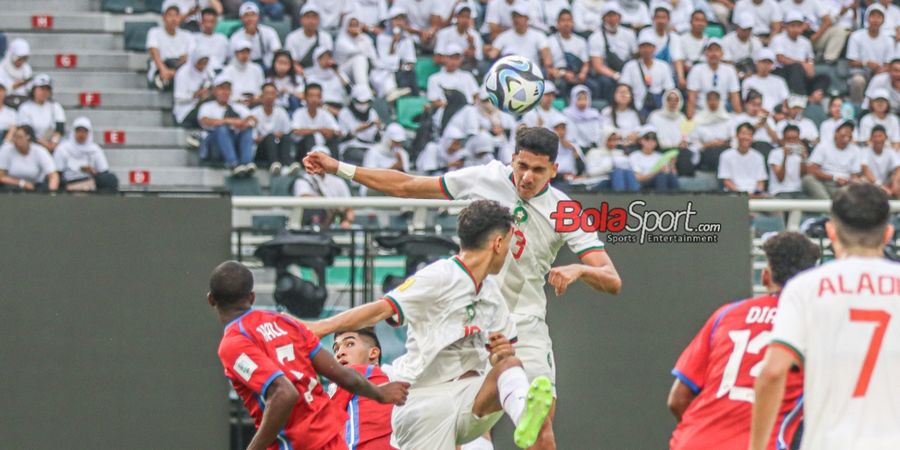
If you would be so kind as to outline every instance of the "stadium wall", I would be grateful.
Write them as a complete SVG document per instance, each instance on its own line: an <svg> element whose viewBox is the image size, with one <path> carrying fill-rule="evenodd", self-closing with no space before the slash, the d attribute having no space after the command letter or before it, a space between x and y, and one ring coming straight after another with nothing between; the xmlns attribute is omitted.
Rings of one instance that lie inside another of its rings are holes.
<svg viewBox="0 0 900 450"><path fill-rule="evenodd" d="M209 270L230 255L231 204L228 198L126 198L63 196L0 196L0 253L4 260L0 275L0 307L4 332L0 344L0 375L4 406L0 412L0 447L22 449L53 448L228 449L228 388L215 352L222 332L214 311L205 303Z"/></svg>
<svg viewBox="0 0 900 450"><path fill-rule="evenodd" d="M647 201L645 206L636 205L635 211L684 211L689 201L696 212L689 221L693 224L706 223L722 225L719 233L692 233L698 235L717 234L716 243L610 243L609 233L600 233L623 281L622 293L616 297L596 293L583 283L574 283L563 297L557 298L552 288L546 290L549 305L548 320L556 354L559 410L554 426L559 448L583 450L635 450L668 448L668 439L676 423L665 404L673 379L670 372L682 350L716 308L725 303L749 296L752 290L748 198L712 195L596 196L574 196L584 206L599 207L604 200L612 207L627 208L635 200ZM507 436L512 436L511 424L504 418L503 429L494 433L499 449L516 449ZM564 249L554 266L577 262L575 255ZM627 239L628 231L617 236ZM628 225L637 224L631 217Z"/></svg>

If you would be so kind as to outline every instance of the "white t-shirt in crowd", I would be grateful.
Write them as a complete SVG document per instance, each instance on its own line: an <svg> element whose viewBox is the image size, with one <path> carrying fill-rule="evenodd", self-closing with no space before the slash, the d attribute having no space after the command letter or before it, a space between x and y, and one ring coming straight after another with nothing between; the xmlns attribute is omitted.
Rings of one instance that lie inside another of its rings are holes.
<svg viewBox="0 0 900 450"><path fill-rule="evenodd" d="M748 77L743 81L742 88L742 99L746 99L746 96L752 88L762 95L762 108L771 113L774 112L776 106L781 104L789 97L790 92L785 80L779 76L771 74L765 77L761 77L755 74Z"/></svg>
<svg viewBox="0 0 900 450"><path fill-rule="evenodd" d="M629 10L623 7L621 8L622 14L621 19L621 23L629 26L633 29L639 29L651 24L651 18L649 10L646 3L642 2L634 2L634 8Z"/></svg>
<svg viewBox="0 0 900 450"><path fill-rule="evenodd" d="M277 105L274 106L271 114L266 114L263 104L251 109L250 114L256 119L257 123L254 130L254 138L264 137L276 133L282 133L286 135L290 133L292 129L290 117L285 109Z"/></svg>
<svg viewBox="0 0 900 450"><path fill-rule="evenodd" d="M680 35L681 54L683 55L685 61L690 64L695 65L706 61L704 50L708 38L704 35L699 38L694 37L690 32L685 32Z"/></svg>
<svg viewBox="0 0 900 450"><path fill-rule="evenodd" d="M566 68L567 66L564 53L567 52L572 54L579 58L583 63L588 64L589 60L587 45L587 41L583 38L575 34L571 34L569 39L564 39L558 32L547 38L548 45L552 58L554 68Z"/></svg>
<svg viewBox="0 0 900 450"><path fill-rule="evenodd" d="M763 155L751 147L747 152L743 153L734 148L732 148L723 152L720 156L718 170L718 178L724 180L731 180L740 192L753 193L757 191L758 182L765 181L768 177L765 163Z"/></svg>
<svg viewBox="0 0 900 450"><path fill-rule="evenodd" d="M548 47L547 36L541 32L534 29L529 28L525 34L519 34L513 29L507 30L498 35L493 44L495 48L499 49L502 56L513 55L523 56L542 67L542 63L540 51Z"/></svg>
<svg viewBox="0 0 900 450"><path fill-rule="evenodd" d="M271 66L274 56L274 52L282 48L281 42L277 31L273 28L267 25L258 24L257 32L253 35L248 34L245 28L241 27L230 36L231 54L234 54L234 45L241 40L247 40L251 45L251 60L262 60L266 66Z"/></svg>
<svg viewBox="0 0 900 450"><path fill-rule="evenodd" d="M18 116L18 112L14 109L10 107L0 104L0 131L5 130L9 130L13 126L17 125ZM0 140L2 140L4 136L0 135Z"/></svg>
<svg viewBox="0 0 900 450"><path fill-rule="evenodd" d="M204 118L215 119L224 119L230 106L231 110L241 118L245 118L250 115L250 111L242 104L234 103L223 105L214 100L210 100L202 104L198 110L198 122L200 122L201 127L207 130L211 130L216 127L212 127L203 125L202 120Z"/></svg>
<svg viewBox="0 0 900 450"><path fill-rule="evenodd" d="M431 15L444 16L446 6L443 0L394 0L394 6L402 7L406 12L410 25L417 29L429 29L431 22Z"/></svg>
<svg viewBox="0 0 900 450"><path fill-rule="evenodd" d="M88 141L83 144L79 144L71 136L61 142L52 155L57 170L63 173L63 179L68 182L85 179L91 176L82 170L83 167L90 167L99 173L105 172L109 170L108 161L101 147L92 141Z"/></svg>
<svg viewBox="0 0 900 450"><path fill-rule="evenodd" d="M197 91L204 87L210 87L215 76L213 69L208 66L203 72L197 71L195 67L189 62L180 67L176 72L173 85L173 115L178 123L182 123L192 110L199 104L200 100L194 96Z"/></svg>
<svg viewBox="0 0 900 450"><path fill-rule="evenodd" d="M251 61L242 66L238 66L237 61L233 61L223 69L222 74L226 76L231 82L232 92L231 100L236 101L244 98L244 94L251 94L257 97L261 92L261 87L265 80L265 76L262 68L257 64Z"/></svg>
<svg viewBox="0 0 900 450"><path fill-rule="evenodd" d="M482 32L486 33L490 32L490 24L495 24L505 29L509 29L513 26L512 19L512 7L517 3L523 4L530 9L531 14L529 17L530 21L534 21L539 17L540 11L540 7L539 2L544 0L518 0L514 2L509 2L502 0L496 1L489 1L485 10L485 17Z"/></svg>
<svg viewBox="0 0 900 450"><path fill-rule="evenodd" d="M478 94L479 90L479 86L473 75L470 72L459 69L452 73L447 72L445 68L440 71L432 75L428 78L426 96L431 101L446 101L444 91L449 90L456 90L464 94L469 104L474 104L474 96Z"/></svg>
<svg viewBox="0 0 900 450"><path fill-rule="evenodd" d="M846 56L848 60L859 61L864 63L873 62L880 64L885 64L890 62L894 55L894 51L895 43L893 38L883 31L873 38L869 33L867 29L860 29L853 32L848 39L847 46Z"/></svg>
<svg viewBox="0 0 900 450"><path fill-rule="evenodd" d="M757 35L768 35L771 31L771 24L782 21L783 13L779 4L772 0L762 0L758 5L751 0L738 0L735 4L733 11L733 17L737 17L744 12L748 12L754 17L753 33Z"/></svg>
<svg viewBox="0 0 900 450"><path fill-rule="evenodd" d="M797 61L809 61L814 59L815 54L813 50L811 42L805 37L801 35L794 40L789 37L785 31L772 38L770 47L776 55L782 55ZM782 65L776 62L776 66L780 67Z"/></svg>
<svg viewBox="0 0 900 450"><path fill-rule="evenodd" d="M869 113L861 118L857 132L856 140L860 142L865 142L870 138L872 129L877 125L884 126L888 139L888 146L892 143L900 143L900 121L895 114L889 114L883 119L879 118L873 113Z"/></svg>
<svg viewBox="0 0 900 450"><path fill-rule="evenodd" d="M639 175L646 175L651 173L651 170L656 164L662 156L662 154L654 151L653 153L647 154L642 151L633 151L628 157L632 170Z"/></svg>
<svg viewBox="0 0 900 450"><path fill-rule="evenodd" d="M863 155L863 160L862 164L868 167L873 173L876 179L885 185L889 185L891 180L891 175L900 163L897 152L894 151L886 144L879 155L872 147L865 147L862 149Z"/></svg>
<svg viewBox="0 0 900 450"><path fill-rule="evenodd" d="M194 40L191 33L182 29L177 28L174 35L168 34L163 26L158 26L149 30L146 40L146 49L156 48L159 52L159 56L161 60L180 58L189 55L193 48L194 44ZM152 80L158 71L155 62L150 58L150 68L148 72L148 80Z"/></svg>
<svg viewBox="0 0 900 450"><path fill-rule="evenodd" d="M628 109L624 111L617 112L616 116L614 121L612 112L613 110L611 106L607 106L601 110L601 114L604 126L611 126L617 130L622 135L626 135L640 130L641 122L637 112L633 109Z"/></svg>
<svg viewBox="0 0 900 450"><path fill-rule="evenodd" d="M785 157L785 148L777 148L770 151L768 156L769 174L769 194L774 195L781 193L794 192L802 192L802 182L801 171L802 159L801 155L792 152ZM779 181L772 166L784 166L785 171L783 180Z"/></svg>
<svg viewBox="0 0 900 450"><path fill-rule="evenodd" d="M783 14L785 14L789 11L794 10L800 11L804 15L804 20L810 27L813 32L818 31L822 20L826 16L830 16L833 14L828 5L821 0L801 0L799 3L794 0L782 0L779 5Z"/></svg>
<svg viewBox="0 0 900 450"><path fill-rule="evenodd" d="M844 149L838 149L834 143L829 141L823 141L815 147L809 159L809 163L816 164L822 168L823 172L837 178L843 178L849 180L851 175L861 173L862 151L855 145L851 143Z"/></svg>
<svg viewBox="0 0 900 450"><path fill-rule="evenodd" d="M308 0L307 4L312 4L318 9L320 18L319 29L331 32L337 32L340 28L340 21L342 15L350 12L350 2L346 0Z"/></svg>
<svg viewBox="0 0 900 450"><path fill-rule="evenodd" d="M210 55L209 62L207 68L215 70L219 70L225 67L226 62L230 56L230 45L227 37L220 33L213 32L210 36L201 32L197 32L192 35L195 48L207 48Z"/></svg>
<svg viewBox="0 0 900 450"><path fill-rule="evenodd" d="M800 138L809 142L812 143L819 139L818 129L816 127L814 122L805 117L801 117L798 119L785 119L777 123L777 133L779 137L783 137L784 129L789 125L794 125L798 127L800 132ZM833 141L833 133L831 137Z"/></svg>
<svg viewBox="0 0 900 450"><path fill-rule="evenodd" d="M739 114L735 114L732 118L731 125L735 131L739 125L743 123L748 123L756 127L760 120L759 117L753 117L744 112ZM772 143L772 140L765 126L761 126L754 131L753 142L761 142ZM766 122L774 131L776 128L776 124L772 116L766 118Z"/></svg>
<svg viewBox="0 0 900 450"><path fill-rule="evenodd" d="M12 143L4 143L0 148L0 170L4 170L8 176L19 179L23 179L31 183L38 183L43 182L47 175L57 171L57 169L52 157L45 147L32 142L27 154L23 155L16 149Z"/></svg>
<svg viewBox="0 0 900 450"><path fill-rule="evenodd" d="M659 59L663 59L661 55L668 47L669 61L673 62L681 60L684 60L683 48L682 47L681 38L676 32L670 32L660 35L655 32L653 33L648 33L653 41L655 42L656 56Z"/></svg>
<svg viewBox="0 0 900 450"><path fill-rule="evenodd" d="M866 89L866 100L864 101L863 108L868 108L868 97L872 95L880 89L886 90L889 94L890 98L891 111L895 113L900 113L900 90L894 89L892 86L889 73L885 72L876 75L872 77Z"/></svg>
<svg viewBox="0 0 900 450"><path fill-rule="evenodd" d="M285 39L284 48L290 52L293 60L299 63L308 53L311 55L315 52L315 48L323 48L329 50L333 50L334 45L332 36L324 31L318 29L317 35L307 36L302 28L298 28L287 35ZM318 44L316 44L317 40L318 35Z"/></svg>
<svg viewBox="0 0 900 450"><path fill-rule="evenodd" d="M291 126L293 130L300 129L330 129L339 132L340 128L335 118L330 112L323 108L318 108L314 118L310 114L308 108L304 107L298 109L293 113ZM326 142L325 137L318 132L313 135L317 145L324 145Z"/></svg>
<svg viewBox="0 0 900 450"><path fill-rule="evenodd" d="M714 70L706 63L702 63L693 67L687 77L687 90L698 92L697 101L697 109L706 109L706 102L705 97L708 92L715 91L719 92L721 101L725 102L729 100L729 94L732 93L740 92L740 85L737 73L733 65L722 63Z"/></svg>
<svg viewBox="0 0 900 450"><path fill-rule="evenodd" d="M438 31L435 36L435 53L440 54L445 51L450 44L455 43L465 50L469 48L468 36L472 37L474 43L475 53L475 59L479 61L483 60L483 40L480 34L473 28L468 28L464 34L459 33L455 24L453 24Z"/></svg>
<svg viewBox="0 0 900 450"><path fill-rule="evenodd" d="M735 62L750 58L752 59L758 51L765 47L760 40L752 34L747 41L741 41L736 32L733 31L722 38L723 60L728 61Z"/></svg>
<svg viewBox="0 0 900 450"><path fill-rule="evenodd" d="M637 41L635 32L623 26L619 26L616 32L612 33L607 30L606 37L609 40L604 39L603 32L599 30L593 32L588 39L588 44L589 56L594 57L606 58L606 46L609 45L611 52L617 55L623 61L629 61L637 51Z"/></svg>
<svg viewBox="0 0 900 450"><path fill-rule="evenodd" d="M344 180L335 175L329 174L324 174L324 176L305 174L296 180L293 187L293 195L299 197L351 198L351 193L347 184Z"/></svg>
<svg viewBox="0 0 900 450"><path fill-rule="evenodd" d="M30 100L19 106L17 121L17 125L29 125L34 129L36 138L49 138L55 131L57 123L66 123L66 118L65 113L62 107L58 102L52 101L47 101L40 105Z"/></svg>
<svg viewBox="0 0 900 450"><path fill-rule="evenodd" d="M657 59L653 60L651 67L647 68L642 60L634 59L625 63L620 81L622 83L628 84L632 89L635 105L641 108L648 91L647 85L649 81L649 93L658 95L670 89L675 89L674 79L671 66L667 63Z"/></svg>

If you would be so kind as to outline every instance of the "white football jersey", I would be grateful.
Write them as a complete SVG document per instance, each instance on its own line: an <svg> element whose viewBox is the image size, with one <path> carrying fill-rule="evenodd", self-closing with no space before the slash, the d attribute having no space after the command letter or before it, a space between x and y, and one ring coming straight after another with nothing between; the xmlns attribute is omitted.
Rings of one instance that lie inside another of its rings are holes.
<svg viewBox="0 0 900 450"><path fill-rule="evenodd" d="M485 199L494 200L510 209L517 221L515 234L510 245L510 254L499 276L502 281L502 292L514 316L532 316L545 319L547 300L544 293L545 280L560 249L565 243L577 255L581 257L591 252L605 250L596 233L587 233L581 230L565 233L557 232L551 214L555 212L559 202L571 200L566 194L549 185L532 199L524 202L517 194L511 167L496 160L487 164L450 172L440 178L441 188L447 197L453 199Z"/></svg>
<svg viewBox="0 0 900 450"><path fill-rule="evenodd" d="M429 264L384 296L396 313L387 321L393 326L409 325L407 332L406 353L394 361L392 379L410 382L415 388L451 381L471 370L482 371L486 367L489 354L487 349L489 332L502 332L511 342L516 340L517 334L507 306L501 296L499 282L490 275L477 287L470 271L458 257L454 257Z"/></svg>
<svg viewBox="0 0 900 450"><path fill-rule="evenodd" d="M773 343L791 349L803 361L804 377L804 414L805 426L801 449L806 450L877 450L900 449L900 265L881 258L854 258L833 261L798 275L789 282L781 294L773 331Z"/></svg>

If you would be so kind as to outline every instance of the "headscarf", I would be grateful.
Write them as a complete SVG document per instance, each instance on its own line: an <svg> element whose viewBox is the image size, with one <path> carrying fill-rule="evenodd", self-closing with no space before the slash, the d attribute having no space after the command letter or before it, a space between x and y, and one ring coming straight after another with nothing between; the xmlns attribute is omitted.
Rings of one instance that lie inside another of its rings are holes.
<svg viewBox="0 0 900 450"><path fill-rule="evenodd" d="M188 72L190 81L199 85L207 81L212 81L214 74L208 63L204 71L199 71L196 67L197 62L204 58L211 60L211 49L205 46L197 46L192 51L189 57Z"/></svg>
<svg viewBox="0 0 900 450"><path fill-rule="evenodd" d="M63 172L67 179L73 179L78 177L81 173L81 167L89 165L101 172L108 169L108 164L102 150L94 141L92 126L91 121L86 117L82 116L75 119L69 132L66 138L61 144L54 156L58 156L56 161L58 165L58 169ZM86 128L88 131L88 136L84 143L80 143L76 140L75 130L79 128ZM65 162L62 160L64 155Z"/></svg>
<svg viewBox="0 0 900 450"><path fill-rule="evenodd" d="M731 114L726 111L725 106L725 101L721 99L717 110L711 111L708 107L698 112L694 120L695 120L697 126L718 124L717 123L731 120Z"/></svg>
<svg viewBox="0 0 900 450"><path fill-rule="evenodd" d="M333 68L327 69L322 67L319 60L324 53L332 53L331 50L322 46L316 48L313 54L312 66L304 70L304 74L306 78L321 80L329 80L335 77L336 75Z"/></svg>
<svg viewBox="0 0 900 450"><path fill-rule="evenodd" d="M356 119L361 122L365 122L369 120L371 109L372 94L368 86L361 84L356 84L351 91L351 101L349 105L349 110ZM356 107L358 103L366 106L362 108Z"/></svg>
<svg viewBox="0 0 900 450"><path fill-rule="evenodd" d="M351 12L344 16L341 25L341 29L335 42L334 53L335 60L340 63L344 63L358 54L362 54L368 58L374 59L374 46L369 36L364 33L361 33L355 37L351 36L348 31L351 20L357 20L361 25L363 22L356 14Z"/></svg>
<svg viewBox="0 0 900 450"><path fill-rule="evenodd" d="M27 41L20 39L14 39L10 44L6 55L0 63L5 74L13 81L21 81L31 74L31 67L26 63L19 67L15 66L14 61L19 58L30 54L30 47ZM12 87L9 85L8 89Z"/></svg>
<svg viewBox="0 0 900 450"><path fill-rule="evenodd" d="M570 100L569 104L563 111L568 118L576 122L580 122L596 120L600 120L601 116L599 111L591 106L592 96L589 88L583 85L578 85L573 88L570 94ZM584 110L579 109L576 105L577 98L581 93L585 93L587 95L588 105Z"/></svg>
<svg viewBox="0 0 900 450"><path fill-rule="evenodd" d="M662 101L663 107L653 112L655 112L667 119L675 121L676 120L685 118L684 114L681 111L684 101L681 92L677 89L670 89L663 94ZM668 109L668 104L667 99L669 95L674 93L678 99L678 103L674 111Z"/></svg>

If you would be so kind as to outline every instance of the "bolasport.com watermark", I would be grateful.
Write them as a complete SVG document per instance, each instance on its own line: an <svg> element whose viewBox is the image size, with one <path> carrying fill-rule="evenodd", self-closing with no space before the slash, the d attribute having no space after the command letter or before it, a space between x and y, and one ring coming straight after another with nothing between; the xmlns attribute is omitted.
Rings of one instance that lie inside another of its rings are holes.
<svg viewBox="0 0 900 450"><path fill-rule="evenodd" d="M555 223L555 231L560 232L571 232L579 229L591 233L598 232L604 239L605 243L612 245L622 243L640 244L679 243L717 243L722 227L721 223L698 223L693 202L687 201L681 209L658 210L647 207L647 202L640 200L633 201L625 208L611 206L604 201L597 207L584 207L579 201L569 200L559 202L556 209L550 216Z"/></svg>

